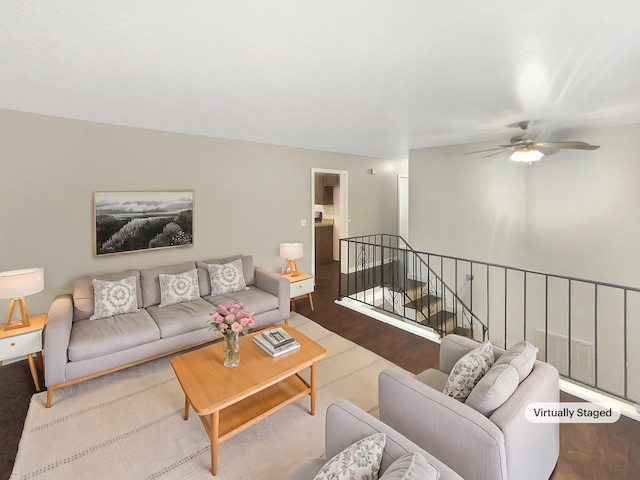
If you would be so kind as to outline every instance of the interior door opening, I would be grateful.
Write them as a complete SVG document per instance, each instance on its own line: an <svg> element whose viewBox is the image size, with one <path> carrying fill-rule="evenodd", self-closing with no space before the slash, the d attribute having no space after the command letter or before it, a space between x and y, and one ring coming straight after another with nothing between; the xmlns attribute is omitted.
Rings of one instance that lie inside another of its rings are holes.
<svg viewBox="0 0 640 480"><path fill-rule="evenodd" d="M312 260L312 274L315 274L317 264L340 260L340 238L348 237L348 171L312 168L311 175L311 208L314 221L311 238Z"/></svg>

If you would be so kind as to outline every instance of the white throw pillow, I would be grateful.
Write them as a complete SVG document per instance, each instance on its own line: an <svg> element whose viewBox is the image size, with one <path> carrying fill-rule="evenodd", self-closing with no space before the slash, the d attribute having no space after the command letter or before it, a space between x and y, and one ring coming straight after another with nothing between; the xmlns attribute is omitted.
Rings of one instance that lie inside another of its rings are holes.
<svg viewBox="0 0 640 480"><path fill-rule="evenodd" d="M108 317L119 314L129 313L138 311L138 307L136 291L136 276L131 276L124 279L116 281L110 281L94 279L92 281L94 289L94 313L89 319L94 320Z"/></svg>
<svg viewBox="0 0 640 480"><path fill-rule="evenodd" d="M518 374L520 384L531 372L537 356L538 349L530 343L526 341L522 341L513 346L500 356L495 363L497 365L504 364L508 364L514 367Z"/></svg>
<svg viewBox="0 0 640 480"><path fill-rule="evenodd" d="M242 291L249 290L245 283L241 258L225 264L207 264L207 269L209 274L211 286L211 295L215 296Z"/></svg>
<svg viewBox="0 0 640 480"><path fill-rule="evenodd" d="M493 348L490 340L486 342L466 354L458 360L451 371L444 388L443 393L456 399L462 402L466 400L476 384L491 367L494 363Z"/></svg>
<svg viewBox="0 0 640 480"><path fill-rule="evenodd" d="M496 363L478 382L464 403L488 417L498 408L506 402L516 390L519 384L517 370L512 365Z"/></svg>
<svg viewBox="0 0 640 480"><path fill-rule="evenodd" d="M197 268L183 273L174 275L166 274L159 274L160 294L161 301L159 306L164 307L172 305L195 300L200 298L199 284L198 279Z"/></svg>
<svg viewBox="0 0 640 480"><path fill-rule="evenodd" d="M360 440L359 440L335 456L327 462L313 480L351 480L355 479L370 480L376 480L380 469L386 437L385 433L378 433Z"/></svg>
<svg viewBox="0 0 640 480"><path fill-rule="evenodd" d="M420 453L415 452L411 452L400 457L391 464L378 480L437 480L440 475L439 470L425 459Z"/></svg>

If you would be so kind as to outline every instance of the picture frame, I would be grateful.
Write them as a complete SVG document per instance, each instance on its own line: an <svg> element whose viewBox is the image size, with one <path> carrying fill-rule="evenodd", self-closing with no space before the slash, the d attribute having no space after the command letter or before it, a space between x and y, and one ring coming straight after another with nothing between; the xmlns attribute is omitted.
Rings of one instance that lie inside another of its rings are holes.
<svg viewBox="0 0 640 480"><path fill-rule="evenodd" d="M193 215L195 190L155 190L153 191L125 191L95 192L93 204L94 230L94 256L100 256L160 249L189 246L193 246Z"/></svg>

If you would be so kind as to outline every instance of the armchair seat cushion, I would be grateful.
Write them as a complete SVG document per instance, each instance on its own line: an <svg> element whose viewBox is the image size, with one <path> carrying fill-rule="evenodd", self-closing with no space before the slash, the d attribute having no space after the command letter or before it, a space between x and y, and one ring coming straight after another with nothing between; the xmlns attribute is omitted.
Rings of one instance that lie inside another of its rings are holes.
<svg viewBox="0 0 640 480"><path fill-rule="evenodd" d="M445 373L435 369L428 369L416 375L414 378L422 383L423 383L440 392L443 391L445 385L448 379L448 375Z"/></svg>

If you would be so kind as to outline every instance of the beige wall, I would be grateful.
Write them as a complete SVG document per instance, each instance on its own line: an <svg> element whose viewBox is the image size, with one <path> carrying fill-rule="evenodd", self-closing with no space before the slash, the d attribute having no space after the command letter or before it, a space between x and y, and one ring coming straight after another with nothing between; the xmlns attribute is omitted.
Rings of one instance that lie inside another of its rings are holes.
<svg viewBox="0 0 640 480"><path fill-rule="evenodd" d="M306 255L299 263L300 269L309 271L311 263L311 168L346 169L349 179L349 235L382 232L395 234L397 227L397 174L407 172L407 161L396 161L124 127L44 116L0 109L0 130L2 134L0 169L2 184L0 191L0 271L42 266L45 270L45 291L28 298L30 314L45 313L56 293L71 292L73 278L82 275L161 265L241 253L253 254L257 264L278 272L284 261L278 257L278 243L289 241L303 241ZM194 189L194 246L99 257L93 256L93 193L97 191L154 190L160 189ZM8 300L0 302L0 312L7 312ZM307 219L307 227L300 227L300 219ZM368 174L370 168L377 168L378 175Z"/></svg>

